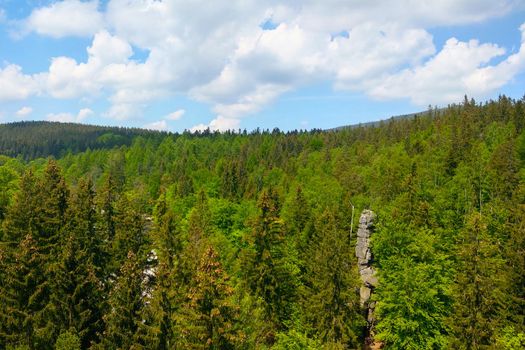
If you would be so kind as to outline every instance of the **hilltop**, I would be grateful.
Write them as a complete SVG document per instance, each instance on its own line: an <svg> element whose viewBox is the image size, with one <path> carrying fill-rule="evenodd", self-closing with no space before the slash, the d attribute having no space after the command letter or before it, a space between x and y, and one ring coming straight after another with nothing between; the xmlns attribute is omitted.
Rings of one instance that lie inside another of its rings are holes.
<svg viewBox="0 0 525 350"><path fill-rule="evenodd" d="M88 149L110 149L116 146L130 145L134 137L141 136L148 138L159 138L168 134L157 131L134 128L99 126L71 123L66 123L42 121L24 121L4 124L0 124L0 154L12 157L21 157L26 160L50 156L58 158L69 152L74 153L84 152Z"/></svg>

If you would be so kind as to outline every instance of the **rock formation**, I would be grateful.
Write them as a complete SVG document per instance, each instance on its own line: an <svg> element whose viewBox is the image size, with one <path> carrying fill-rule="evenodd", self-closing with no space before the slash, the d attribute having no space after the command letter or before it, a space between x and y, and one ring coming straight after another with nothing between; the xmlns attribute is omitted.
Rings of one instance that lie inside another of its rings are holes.
<svg viewBox="0 0 525 350"><path fill-rule="evenodd" d="M372 268L373 257L370 246L370 238L373 232L376 215L371 210L364 210L360 216L355 253L358 260L358 269L362 281L362 285L360 288L360 301L363 308L365 309L367 321L367 334L369 336L374 323L374 318L373 311L375 306L375 302L370 302L371 295L378 282L373 266Z"/></svg>

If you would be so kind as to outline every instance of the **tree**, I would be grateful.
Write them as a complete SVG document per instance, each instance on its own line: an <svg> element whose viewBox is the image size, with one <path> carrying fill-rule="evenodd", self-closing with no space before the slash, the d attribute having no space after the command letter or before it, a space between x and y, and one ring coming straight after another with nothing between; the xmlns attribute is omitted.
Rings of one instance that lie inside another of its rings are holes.
<svg viewBox="0 0 525 350"><path fill-rule="evenodd" d="M197 272L193 281L193 286L188 293L187 300L182 310L182 340L184 348L197 349L236 349L243 339L243 335L240 331L237 323L239 308L234 305L232 298L234 291L228 283L228 277L223 269L216 252L212 247L208 247L203 255Z"/></svg>
<svg viewBox="0 0 525 350"><path fill-rule="evenodd" d="M144 261L135 253L130 251L127 256L126 260L122 266L114 286L109 295L108 302L108 311L103 317L106 327L102 335L102 340L99 346L102 349L129 349L135 344L136 336L141 320L141 313L144 307L146 294L143 283L148 280L144 274Z"/></svg>
<svg viewBox="0 0 525 350"><path fill-rule="evenodd" d="M504 262L499 254L499 247L491 238L488 232L486 219L478 213L473 213L468 218L467 224L461 233L461 240L457 248L459 266L454 287L454 295L455 301L453 314L450 321L454 338L452 346L464 346L468 349L480 349L493 343L494 330L499 328L501 322L502 310L505 304L504 279Z"/></svg>
<svg viewBox="0 0 525 350"><path fill-rule="evenodd" d="M48 346L39 333L39 325L36 317L36 313L42 310L47 291L42 286L45 282L42 277L43 275L43 256L39 251L38 246L31 231L21 240L19 245L13 256L14 260L17 264L9 264L6 270L5 277L5 285L2 291L2 311L0 315L2 322L2 337L7 344L15 346L27 346L30 350L50 347Z"/></svg>
<svg viewBox="0 0 525 350"><path fill-rule="evenodd" d="M359 285L356 266L352 262L353 258L348 239L348 233L343 231L337 226L335 216L327 209L317 221L316 233L310 242L306 264L306 291L302 302L307 321L316 338L325 343L338 344L350 347L354 347L358 345L357 341L359 334L360 327L364 325L364 319L360 314L359 299L356 291Z"/></svg>
<svg viewBox="0 0 525 350"><path fill-rule="evenodd" d="M179 219L166 205L165 197L163 194L157 203L155 225L151 233L154 251L157 258L157 265L153 268L155 284L152 288L151 296L143 313L143 319L148 321L140 325L142 329L142 336L150 347L161 350L173 349L179 340L176 330L179 321L178 313L185 298L190 275L187 270L187 262L183 260L184 239L179 226Z"/></svg>
<svg viewBox="0 0 525 350"><path fill-rule="evenodd" d="M283 223L279 216L280 207L277 194L270 188L261 194L259 202L259 215L253 226L253 231L250 238L251 248L245 252L244 259L246 268L245 279L252 293L263 300L265 304L266 314L269 321L274 323L278 329L283 329L287 320L291 317L298 281L298 269L296 265L287 261L286 246Z"/></svg>
<svg viewBox="0 0 525 350"><path fill-rule="evenodd" d="M24 340L16 339L15 343L24 343L31 348L52 348L60 326L57 316L57 310L51 299L52 295L58 291L57 280L59 248L66 218L68 190L60 169L55 161L49 160L40 179L35 179L30 171L21 180L21 190L8 214L4 228L4 234L11 247L5 258L11 262L6 270L7 287L5 291L6 305L10 315L6 321L9 335L19 333L24 335Z"/></svg>
<svg viewBox="0 0 525 350"><path fill-rule="evenodd" d="M80 179L76 193L72 198L68 214L69 218L60 256L59 265L55 282L58 288L52 296L58 312L61 325L64 330L74 330L78 336L84 349L97 342L97 336L103 329L102 319L103 299L103 282L100 278L101 263L102 247L102 241L95 230L96 220L94 201L95 194L90 180Z"/></svg>

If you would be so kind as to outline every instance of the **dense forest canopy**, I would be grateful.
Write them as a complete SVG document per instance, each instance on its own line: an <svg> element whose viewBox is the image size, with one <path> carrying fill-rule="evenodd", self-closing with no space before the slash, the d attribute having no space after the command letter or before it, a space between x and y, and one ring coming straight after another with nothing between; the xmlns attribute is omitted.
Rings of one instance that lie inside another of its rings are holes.
<svg viewBox="0 0 525 350"><path fill-rule="evenodd" d="M307 132L210 133L173 135L83 129L78 143L73 139L63 139L52 147L20 130L16 139L9 139L6 125L1 128L0 151L12 157L0 156L0 349L358 349L367 341L366 320L359 302L360 282L353 250L358 216L362 209L372 209L377 215L376 231L371 241L379 283L373 297L376 307L372 340L388 349L520 349L525 343L525 99L515 100L504 97L481 104L467 99L461 104L371 126ZM109 132L126 140L103 147L94 146ZM53 124L42 124L42 135L53 134ZM52 154L55 158L32 158Z"/></svg>
<svg viewBox="0 0 525 350"><path fill-rule="evenodd" d="M134 137L139 136L150 138L163 138L167 133L133 128L111 127L106 127L68 123L40 121L26 121L0 124L0 154L12 157L21 157L26 160L50 156L59 157L69 152L74 153L82 152L88 149L110 149L116 146L130 145Z"/></svg>

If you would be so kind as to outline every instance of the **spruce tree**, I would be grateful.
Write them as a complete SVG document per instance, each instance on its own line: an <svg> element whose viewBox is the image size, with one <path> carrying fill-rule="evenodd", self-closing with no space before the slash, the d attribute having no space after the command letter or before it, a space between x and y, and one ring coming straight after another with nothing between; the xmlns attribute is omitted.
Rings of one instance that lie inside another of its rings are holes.
<svg viewBox="0 0 525 350"><path fill-rule="evenodd" d="M259 215L255 221L250 239L251 247L245 251L244 257L245 271L245 279L252 293L264 301L267 319L275 325L277 329L284 329L286 321L290 319L293 309L293 302L297 293L298 279L298 269L296 265L287 261L285 234L283 221L279 218L280 207L277 194L270 188L261 194L259 202Z"/></svg>
<svg viewBox="0 0 525 350"><path fill-rule="evenodd" d="M501 326L501 312L505 304L506 295L504 289L504 262L501 257L499 248L488 232L486 219L478 213L473 213L468 218L467 224L461 233L461 239L458 245L458 261L460 266L457 270L454 292L455 303L451 323L454 338L451 345L455 347L463 346L467 349L479 349L490 345L494 340L494 330Z"/></svg>
<svg viewBox="0 0 525 350"><path fill-rule="evenodd" d="M82 347L86 348L97 341L97 334L102 331L103 283L99 278L101 266L96 264L101 263L101 256L102 242L95 231L96 217L94 202L95 194L90 180L81 179L78 184L78 188L71 201L71 205L68 212L68 222L60 256L59 267L56 278L59 289L53 294L54 301L60 313L60 321L64 330L74 329L76 334L80 337Z"/></svg>
<svg viewBox="0 0 525 350"><path fill-rule="evenodd" d="M108 296L108 305L107 312L103 317L106 327L101 337L101 342L97 347L101 349L129 349L135 344L137 332L142 321L141 316L145 303L146 296L144 283L147 279L144 273L144 259L141 259L135 252L129 251L127 258L120 270L114 285Z"/></svg>
<svg viewBox="0 0 525 350"><path fill-rule="evenodd" d="M165 196L161 195L155 214L156 218L154 227L151 233L153 250L156 256L157 264L154 269L154 279L155 283L152 287L151 297L143 312L143 317L146 321L141 324L140 337L153 348L163 350L171 349L175 347L179 338L176 331L177 321L179 320L178 313L186 295L190 275L183 256L184 240L180 227L179 218L166 206Z"/></svg>
<svg viewBox="0 0 525 350"><path fill-rule="evenodd" d="M359 298L356 292L359 285L357 271L348 238L349 233L345 232L338 227L334 215L329 211L325 211L317 221L315 234L312 238L308 252L309 257L306 261L306 279L307 287L302 302L307 320L317 339L325 343L333 345L337 344L351 348L358 345L357 341L360 327L365 323L360 313Z"/></svg>
<svg viewBox="0 0 525 350"><path fill-rule="evenodd" d="M0 344L32 344L34 338L32 322L34 317L28 310L28 299L35 292L34 288L40 280L34 280L41 276L40 265L40 256L37 251L33 236L37 212L36 208L37 204L34 200L37 196L36 179L29 168L21 177L19 190L14 199L13 204L9 209L3 225L3 235L0 247L0 264L3 283L0 284ZM31 253L36 253L32 258ZM39 272L33 273L33 269ZM24 322L27 326L23 327Z"/></svg>
<svg viewBox="0 0 525 350"><path fill-rule="evenodd" d="M228 277L221 264L218 255L212 247L208 247L201 258L198 270L192 282L192 286L187 295L187 301L181 311L181 344L183 348L194 349L236 349L242 343L243 335L238 328L237 322L239 309L233 302L232 297L234 290L228 283Z"/></svg>

